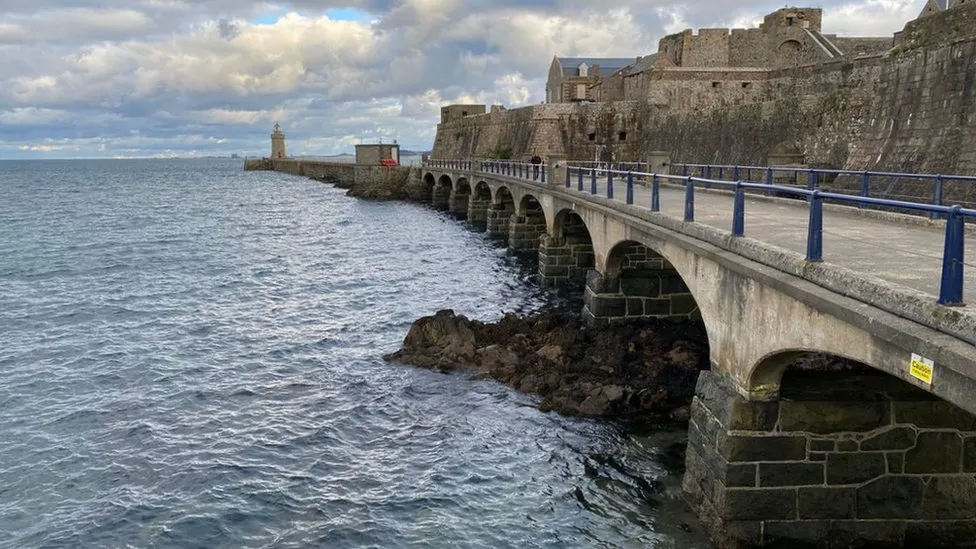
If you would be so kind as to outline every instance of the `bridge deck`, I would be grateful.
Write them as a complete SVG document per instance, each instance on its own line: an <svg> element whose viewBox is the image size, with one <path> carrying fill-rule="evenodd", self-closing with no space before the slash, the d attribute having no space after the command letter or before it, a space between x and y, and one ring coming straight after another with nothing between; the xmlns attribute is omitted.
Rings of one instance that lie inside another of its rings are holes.
<svg viewBox="0 0 976 549"><path fill-rule="evenodd" d="M825 207L823 215L824 261L935 296L939 296L945 229L870 217L854 212ZM774 201L746 195L745 236L801 254L806 253L809 206L805 201L783 199ZM698 191L695 195L695 221L727 231L731 230L733 209L731 194ZM660 195L661 213L682 218L684 210L684 189L662 185ZM976 265L966 262L964 296L968 310L976 309ZM650 210L651 190L641 185L634 185L634 206ZM615 201L626 202L626 185L619 180L614 182ZM967 238L966 257L976 257L976 238ZM606 197L606 180L598 180L598 195ZM590 182L587 177L583 193L589 195Z"/></svg>

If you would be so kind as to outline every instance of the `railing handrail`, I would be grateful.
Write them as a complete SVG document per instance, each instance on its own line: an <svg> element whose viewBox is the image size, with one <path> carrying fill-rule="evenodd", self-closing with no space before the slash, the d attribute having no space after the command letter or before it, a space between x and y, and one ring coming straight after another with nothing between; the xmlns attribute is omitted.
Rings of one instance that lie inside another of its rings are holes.
<svg viewBox="0 0 976 549"><path fill-rule="evenodd" d="M671 165L676 169L693 168L735 170L772 170L776 172L830 174L839 175L885 177L921 179L930 179L941 178L948 181L976 181L976 176L942 174L890 172L870 170L851 170L794 166L764 166L742 165L712 164L675 163Z"/></svg>
<svg viewBox="0 0 976 549"><path fill-rule="evenodd" d="M965 223L967 219L976 219L976 209L942 204L941 182L945 180L976 180L976 177L874 172L833 171L829 173L847 173L861 175L866 182L871 174L898 177L936 178L937 184L934 203L915 202L868 196L870 190L863 185L860 195L821 191L812 176L807 188L776 184L768 174L779 167L721 166L702 164L679 164L673 165L684 171L691 167L700 167L708 170L732 168L735 180L630 170L620 170L596 166L614 164L595 162L589 167L565 161L565 188L571 188L575 176L577 191L585 191L584 174L589 176L589 194L596 195L598 191L597 175L606 176L606 197L614 200L614 177L620 177L626 182L626 204L634 204L634 187L638 179L651 180L651 212L660 212L660 181L682 181L685 189L684 222L695 222L694 199L696 186L731 188L733 195L732 237L745 237L745 191L752 189L801 197L809 203L809 213L806 260L810 262L821 262L823 257L823 202L828 201L853 205L857 207L871 206L927 213L945 219L945 236L938 304L951 306L963 304ZM431 166L451 166L464 170L485 172L527 181L546 184L547 165L506 160L460 161L431 161ZM767 174L766 183L741 180L741 170L763 170ZM784 168L788 170L812 174L825 172L810 168ZM524 169L527 165L536 169Z"/></svg>

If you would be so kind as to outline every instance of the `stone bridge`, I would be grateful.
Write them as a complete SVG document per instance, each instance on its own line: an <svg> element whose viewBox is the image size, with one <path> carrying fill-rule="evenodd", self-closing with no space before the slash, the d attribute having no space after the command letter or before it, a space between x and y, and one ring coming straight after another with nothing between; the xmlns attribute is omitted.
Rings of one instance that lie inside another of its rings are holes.
<svg viewBox="0 0 976 549"><path fill-rule="evenodd" d="M427 165L422 172L434 205L480 226L518 252L538 255L540 282L583 293L584 316L595 323L642 317L688 317L701 320L707 330L712 369L701 375L692 408L684 488L688 498L720 547L912 547L976 547L976 311L966 306L948 307L937 303L946 222L832 205L823 205L823 236L827 241L825 261L811 261L804 255L810 207L804 201L749 195L743 201L747 236L733 236L733 195L699 190L691 203L694 213L688 221L688 189L663 185L653 198L645 186L618 186L615 197L608 179L578 181L558 165L545 184L537 166L523 166L522 176L488 173L476 164L462 163L450 168ZM799 368L797 359L811 356L854 360L864 371L829 372Z"/></svg>

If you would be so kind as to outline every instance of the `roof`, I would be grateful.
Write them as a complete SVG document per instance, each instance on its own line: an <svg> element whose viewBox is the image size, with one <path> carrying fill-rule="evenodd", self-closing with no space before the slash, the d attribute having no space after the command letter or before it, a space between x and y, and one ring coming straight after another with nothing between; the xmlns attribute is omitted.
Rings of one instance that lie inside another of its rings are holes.
<svg viewBox="0 0 976 549"><path fill-rule="evenodd" d="M656 61L660 59L665 57L664 53L659 52L645 56L639 61L634 65L633 73L638 73L643 72L651 68Z"/></svg>
<svg viewBox="0 0 976 549"><path fill-rule="evenodd" d="M563 76L579 76L578 67L585 62L591 68L595 65L599 65L601 74L607 76L621 69L634 63L637 58L588 58L566 57L557 57L563 71Z"/></svg>

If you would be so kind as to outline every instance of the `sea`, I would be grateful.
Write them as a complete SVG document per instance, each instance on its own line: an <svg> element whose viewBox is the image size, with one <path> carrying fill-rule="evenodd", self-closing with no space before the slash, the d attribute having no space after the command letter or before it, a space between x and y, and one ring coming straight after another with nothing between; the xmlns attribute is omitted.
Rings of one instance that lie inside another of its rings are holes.
<svg viewBox="0 0 976 549"><path fill-rule="evenodd" d="M635 431L625 425L542 413L533 397L466 373L445 374L383 361L381 356L398 348L414 319L448 308L483 321L547 308L552 298L536 285L531 270L481 233L444 213L413 204L356 200L329 185L274 172L243 172L240 159L3 161L0 170L0 548L612 548L711 548L700 525L679 495L685 433L668 429Z"/></svg>

